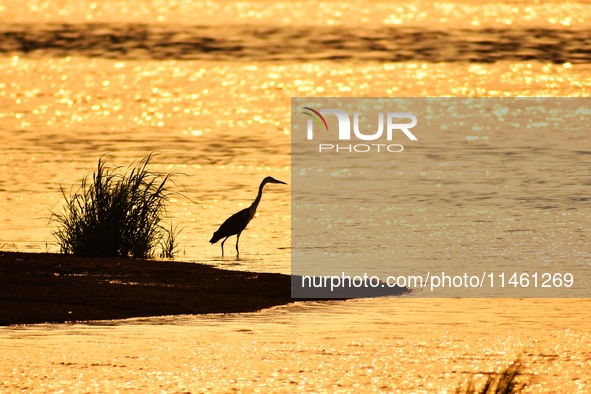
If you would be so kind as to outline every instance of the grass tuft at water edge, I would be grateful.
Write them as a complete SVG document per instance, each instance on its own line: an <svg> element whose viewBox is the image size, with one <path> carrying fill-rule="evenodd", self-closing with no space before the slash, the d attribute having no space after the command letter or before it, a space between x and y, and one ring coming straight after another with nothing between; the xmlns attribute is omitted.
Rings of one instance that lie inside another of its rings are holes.
<svg viewBox="0 0 591 394"><path fill-rule="evenodd" d="M153 256L158 246L162 248L162 253L170 257L176 249L176 229L164 225L167 205L172 191L168 188L172 181L172 173L160 173L147 168L154 155L150 154L137 163L132 163L123 174L121 168L108 163L104 156L100 158L95 172L84 177L78 190L68 196L62 186L62 192L65 202L63 213L53 213L50 220L56 223L58 228L53 232L62 253L83 256L118 257L120 256L142 258Z"/></svg>

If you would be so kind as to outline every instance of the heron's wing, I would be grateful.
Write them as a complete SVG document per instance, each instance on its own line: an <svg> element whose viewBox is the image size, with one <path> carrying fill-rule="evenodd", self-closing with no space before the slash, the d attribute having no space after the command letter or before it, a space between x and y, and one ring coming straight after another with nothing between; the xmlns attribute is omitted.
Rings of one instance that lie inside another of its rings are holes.
<svg viewBox="0 0 591 394"><path fill-rule="evenodd" d="M237 234L241 232L245 229L248 224L250 220L250 215L247 208L238 212L227 219L220 227L216 232L216 236L221 238Z"/></svg>

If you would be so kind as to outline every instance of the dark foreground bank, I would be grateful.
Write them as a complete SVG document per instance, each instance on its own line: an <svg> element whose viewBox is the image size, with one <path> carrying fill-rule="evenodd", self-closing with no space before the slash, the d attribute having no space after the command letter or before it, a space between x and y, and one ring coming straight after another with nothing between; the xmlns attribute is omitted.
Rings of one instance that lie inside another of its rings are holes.
<svg viewBox="0 0 591 394"><path fill-rule="evenodd" d="M294 301L291 297L291 276L282 274L258 273L224 270L201 264L166 261L78 257L57 254L0 252L0 325L97 320L182 314L198 314L251 312ZM405 289L389 289L390 295L402 294ZM320 297L311 290L309 300Z"/></svg>
<svg viewBox="0 0 591 394"><path fill-rule="evenodd" d="M290 277L286 275L242 272L222 270L205 265L177 262L128 259L86 258L55 254L47 254L0 252L0 325L52 322L79 321L180 314L191 314L249 312L290 302Z"/></svg>

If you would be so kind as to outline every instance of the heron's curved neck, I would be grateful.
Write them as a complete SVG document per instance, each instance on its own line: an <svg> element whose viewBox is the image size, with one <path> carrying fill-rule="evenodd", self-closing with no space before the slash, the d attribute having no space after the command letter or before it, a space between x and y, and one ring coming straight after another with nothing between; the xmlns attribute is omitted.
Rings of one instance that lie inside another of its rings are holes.
<svg viewBox="0 0 591 394"><path fill-rule="evenodd" d="M255 216L254 215L259 204L261 200L264 186L265 186L265 182L264 181L260 184L259 188L258 193L256 198L250 207L250 210L251 216Z"/></svg>

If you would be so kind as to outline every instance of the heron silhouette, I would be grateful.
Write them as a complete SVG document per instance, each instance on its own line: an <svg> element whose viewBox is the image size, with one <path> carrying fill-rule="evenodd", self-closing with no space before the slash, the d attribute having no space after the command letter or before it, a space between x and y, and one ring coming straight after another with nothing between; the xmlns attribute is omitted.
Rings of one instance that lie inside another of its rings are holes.
<svg viewBox="0 0 591 394"><path fill-rule="evenodd" d="M269 176L269 177L264 178L259 187L258 194L255 200L249 207L242 210L229 217L219 228L213 235L210 241L211 244L214 244L223 238L221 245L222 253L222 258L224 255L224 243L230 236L235 235L237 236L236 246L237 256L239 255L239 249L238 245L240 236L242 232L255 215L258 206L261 200L264 186L268 183L273 183L286 184L286 183Z"/></svg>

